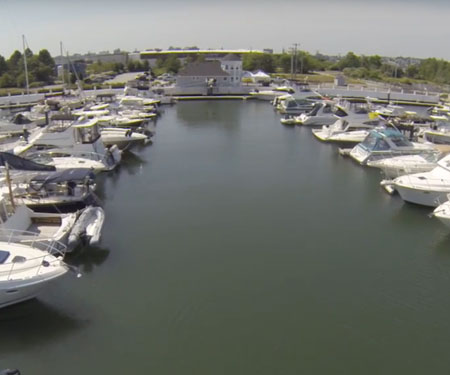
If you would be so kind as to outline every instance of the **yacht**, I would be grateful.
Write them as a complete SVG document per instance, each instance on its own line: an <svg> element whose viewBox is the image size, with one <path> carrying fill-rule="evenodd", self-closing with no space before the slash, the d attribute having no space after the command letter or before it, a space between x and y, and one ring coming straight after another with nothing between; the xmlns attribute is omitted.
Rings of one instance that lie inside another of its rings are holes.
<svg viewBox="0 0 450 375"><path fill-rule="evenodd" d="M438 161L442 156L440 152L411 155L404 155L369 161L366 166L380 168L386 178L395 178L404 175L430 171L436 167Z"/></svg>
<svg viewBox="0 0 450 375"><path fill-rule="evenodd" d="M450 155L448 155L437 162L437 166L429 172L411 174L398 177L393 180L383 180L380 185L387 187L393 191L397 191L404 201L426 206L436 207L447 200L447 196L450 192Z"/></svg>
<svg viewBox="0 0 450 375"><path fill-rule="evenodd" d="M140 144L144 145L151 142L151 138L147 135L139 132L133 131L132 129L116 128L103 128L101 132L101 139L105 146L111 146L115 145L121 150L129 149L135 145Z"/></svg>
<svg viewBox="0 0 450 375"><path fill-rule="evenodd" d="M307 112L311 111L315 104L309 100L305 99L295 99L292 95L288 95L284 96L278 98L278 102L277 107L278 111L282 114L286 114L297 115Z"/></svg>
<svg viewBox="0 0 450 375"><path fill-rule="evenodd" d="M57 150L72 153L78 157L86 156L88 158L95 154L100 156L102 162L111 170L115 168L121 161L121 153L117 146L106 147L101 140L101 134L97 119L87 119L82 117L75 122L72 122L73 117L63 117L56 117L54 122L28 143L27 146L15 150L16 154L22 153L33 147L36 150Z"/></svg>
<svg viewBox="0 0 450 375"><path fill-rule="evenodd" d="M286 92L281 91L269 90L255 90L250 92L249 93L250 97L260 100L267 101L273 101L275 98L286 95Z"/></svg>
<svg viewBox="0 0 450 375"><path fill-rule="evenodd" d="M448 200L443 203L437 207L435 209L431 215L431 216L435 217L439 220L446 226L450 229L450 201ZM447 198L449 198L448 195Z"/></svg>
<svg viewBox="0 0 450 375"><path fill-rule="evenodd" d="M350 122L342 118L338 118L332 125L325 125L320 129L312 129L312 132L315 137L324 142L330 142L343 145L356 144L362 142L374 127L374 125L367 123Z"/></svg>
<svg viewBox="0 0 450 375"><path fill-rule="evenodd" d="M301 125L306 126L317 126L330 125L336 122L337 119L344 117L348 115L347 111L341 106L334 105L334 103L329 101L324 101L316 103L310 112L301 114L299 119Z"/></svg>
<svg viewBox="0 0 450 375"><path fill-rule="evenodd" d="M60 250L63 245L57 247L48 243L40 241L37 237L28 244L23 243L18 239L22 237L18 232L6 230L0 230L0 308L34 298L44 289L68 272L69 268L63 261L64 252Z"/></svg>
<svg viewBox="0 0 450 375"><path fill-rule="evenodd" d="M349 154L353 159L362 165L367 165L368 162L384 158L402 155L422 154L435 152L435 149L430 145L411 142L399 131L391 128L385 129L373 129L361 143L352 148Z"/></svg>

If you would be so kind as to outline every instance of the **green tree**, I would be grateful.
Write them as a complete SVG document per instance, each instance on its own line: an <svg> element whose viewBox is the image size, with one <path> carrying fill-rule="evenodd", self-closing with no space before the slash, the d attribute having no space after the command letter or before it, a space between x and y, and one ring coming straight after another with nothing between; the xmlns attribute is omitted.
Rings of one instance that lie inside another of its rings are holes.
<svg viewBox="0 0 450 375"><path fill-rule="evenodd" d="M346 56L339 61L338 66L341 71L345 68L357 68L361 66L361 61L359 57L352 52L348 52Z"/></svg>
<svg viewBox="0 0 450 375"><path fill-rule="evenodd" d="M16 81L12 75L8 73L4 73L1 77L0 75L0 86L1 88L5 88L16 87Z"/></svg>
<svg viewBox="0 0 450 375"><path fill-rule="evenodd" d="M53 58L51 56L47 49L41 49L38 55L38 59L40 63L53 69L55 67L55 63Z"/></svg>
<svg viewBox="0 0 450 375"><path fill-rule="evenodd" d="M20 71L23 67L23 65L22 54L17 50L13 52L13 53L10 57L7 62L8 70L11 73Z"/></svg>
<svg viewBox="0 0 450 375"><path fill-rule="evenodd" d="M8 68L6 61L4 57L0 55L0 76L7 72Z"/></svg>

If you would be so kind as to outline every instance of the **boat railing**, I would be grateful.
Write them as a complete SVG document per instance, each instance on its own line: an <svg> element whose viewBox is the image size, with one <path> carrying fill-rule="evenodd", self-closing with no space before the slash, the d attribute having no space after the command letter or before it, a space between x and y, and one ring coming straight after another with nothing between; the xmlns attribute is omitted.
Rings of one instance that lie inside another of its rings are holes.
<svg viewBox="0 0 450 375"><path fill-rule="evenodd" d="M83 151L71 151L73 150L68 151L60 150L62 151L56 150L45 152L39 152L33 153L33 157L37 159L40 157L46 158L50 157L76 157L83 158L95 161L100 161L104 159L104 155L95 152Z"/></svg>
<svg viewBox="0 0 450 375"><path fill-rule="evenodd" d="M0 228L0 242L5 242L9 245L14 243L19 244L25 244L29 246L46 252L53 255L64 257L67 248L63 243L54 239L50 237L47 238L43 237L38 233L28 231L12 229Z"/></svg>
<svg viewBox="0 0 450 375"><path fill-rule="evenodd" d="M39 274L42 267L48 267L55 263L59 265L66 252L66 246L60 242L50 238L46 239L39 236L37 233L11 229L0 229L0 242L10 245L14 244L21 245L25 245L42 251L42 255L37 256L30 258L26 258L19 255L13 257L9 262L0 263L0 280L5 281L11 280L16 273L26 273L26 277L31 277Z"/></svg>

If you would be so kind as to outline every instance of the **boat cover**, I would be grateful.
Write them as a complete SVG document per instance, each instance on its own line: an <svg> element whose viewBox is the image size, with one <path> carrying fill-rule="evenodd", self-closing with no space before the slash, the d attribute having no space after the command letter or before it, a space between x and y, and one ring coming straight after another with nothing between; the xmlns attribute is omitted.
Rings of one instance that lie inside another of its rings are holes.
<svg viewBox="0 0 450 375"><path fill-rule="evenodd" d="M19 170L34 171L56 171L55 166L40 164L35 162L21 157L7 152L0 152L0 166L6 166L6 162L11 169Z"/></svg>
<svg viewBox="0 0 450 375"><path fill-rule="evenodd" d="M94 179L95 176L92 170L88 168L71 168L73 169L68 169L51 173L44 174L40 174L34 177L31 181L33 183L42 183L42 187L43 186L50 183L61 183L69 181L84 181L87 179Z"/></svg>

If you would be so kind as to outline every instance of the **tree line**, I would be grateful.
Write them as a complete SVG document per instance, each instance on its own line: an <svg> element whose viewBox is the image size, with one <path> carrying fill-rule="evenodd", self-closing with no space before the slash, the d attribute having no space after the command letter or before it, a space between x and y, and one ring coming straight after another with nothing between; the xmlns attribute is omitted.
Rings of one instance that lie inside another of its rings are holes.
<svg viewBox="0 0 450 375"><path fill-rule="evenodd" d="M404 69L393 62L383 60L379 55L365 56L359 56L351 52L340 58L333 61L323 55L312 55L304 51L299 51L295 57L288 53L274 54L263 54L257 53L243 55L243 69L250 71L262 70L268 73L290 73L293 67L297 73L306 74L324 70L340 71L348 77L375 80L385 80L389 78L402 78L427 81L442 84L450 84L450 62L441 59L431 58L421 60L419 64L411 64ZM48 84L53 84L57 78L55 63L48 50L42 49L35 55L28 47L25 51L26 57L30 87L38 87ZM24 59L22 53L17 50L7 59L0 55L0 88L11 87L25 87L25 79ZM115 73L145 71L149 70L149 62L129 61L126 65L119 63L106 63L96 62L88 66L88 73L94 74L107 71L111 71ZM177 73L182 66L179 59L173 55L158 59L155 69L157 73L166 72ZM201 54L192 54L187 58L187 62L203 61L205 57Z"/></svg>
<svg viewBox="0 0 450 375"><path fill-rule="evenodd" d="M323 71L327 70L343 72L347 76L355 78L378 80L384 80L391 77L398 78L408 78L418 80L423 80L443 84L450 84L450 62L441 59L431 58L421 60L419 64L411 64L405 68L400 67L395 62L385 61L379 55L365 56L359 56L351 52L336 61L330 61L326 56L314 56L304 51L299 51L294 59L292 55L287 53L279 54L250 54L244 55L243 62L243 69L251 71L262 70L268 73L291 73L292 66L297 73L302 73L307 74L316 71Z"/></svg>
<svg viewBox="0 0 450 375"><path fill-rule="evenodd" d="M28 76L30 87L39 87L48 84L52 84L56 78L55 63L49 52L45 49L40 50L38 54L34 54L28 47L24 52L26 57ZM7 59L0 55L0 88L11 87L25 87L26 78L24 61L24 57L22 53L17 50Z"/></svg>

